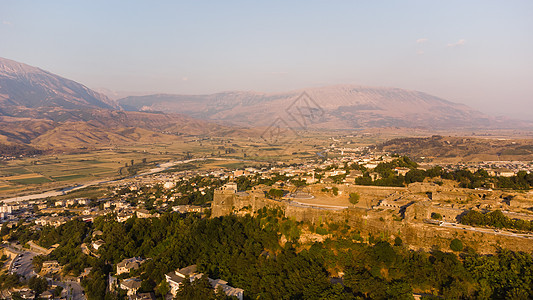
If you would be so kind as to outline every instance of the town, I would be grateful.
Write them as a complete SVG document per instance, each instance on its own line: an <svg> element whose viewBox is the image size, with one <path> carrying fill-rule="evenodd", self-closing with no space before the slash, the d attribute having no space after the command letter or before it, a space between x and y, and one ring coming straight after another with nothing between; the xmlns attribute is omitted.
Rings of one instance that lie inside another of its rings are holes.
<svg viewBox="0 0 533 300"><path fill-rule="evenodd" d="M56 260L47 260L60 244L48 244L32 239L30 232L45 231L51 227L57 228L73 220L90 223L110 217L121 224L132 218L141 219L159 218L164 214L195 214L205 218L229 215L252 215L264 208L280 208L286 217L315 226L345 222L360 229L358 234L364 237L388 233L392 239L399 238L413 250L423 249L428 251L433 247L447 248L447 243L454 237L466 246L484 253L493 253L502 246L515 251L533 251L533 215L532 211L533 192L527 191L533 183L533 163L520 161L447 164L417 164L406 157L373 151L367 147L349 148L338 148L333 145L326 154L300 164L280 163L234 169L226 169L169 171L164 168L139 176L98 184L106 188L101 195L90 197L54 197L18 201L12 199L0 206L2 225L2 263L8 273L17 276L11 286L3 285L2 298L31 298L38 294L41 299L84 299L83 279L90 274L92 268L85 268L79 274ZM127 257L115 265L108 279L107 290L121 291L131 299L155 299L154 292L141 287L140 274L135 272L149 257ZM175 296L186 277L191 282L204 276L196 271L196 266L189 266L165 275L168 297ZM98 258L105 243L102 230L94 230L78 248L85 256ZM246 290L231 286L223 278L207 279L214 290L242 300ZM482 215L498 213L511 225L493 227L489 224L470 222L472 211ZM293 239L322 241L328 236L317 229L305 235L292 236ZM37 281L41 278L47 279L43 285L32 283L27 287L16 284L22 279Z"/></svg>

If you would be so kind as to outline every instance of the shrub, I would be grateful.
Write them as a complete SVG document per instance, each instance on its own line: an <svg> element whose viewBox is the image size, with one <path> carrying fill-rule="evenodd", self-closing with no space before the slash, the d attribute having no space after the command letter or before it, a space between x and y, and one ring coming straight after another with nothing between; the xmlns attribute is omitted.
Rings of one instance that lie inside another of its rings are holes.
<svg viewBox="0 0 533 300"><path fill-rule="evenodd" d="M403 242L401 238L398 236L397 236L394 241L394 245L397 246L402 246Z"/></svg>
<svg viewBox="0 0 533 300"><path fill-rule="evenodd" d="M432 213L431 214L431 218L437 220L442 220L442 215L438 213L434 212Z"/></svg>
<svg viewBox="0 0 533 300"><path fill-rule="evenodd" d="M463 250L463 243L458 239L456 238L451 241L450 246L451 250L455 251L459 251Z"/></svg>
<svg viewBox="0 0 533 300"><path fill-rule="evenodd" d="M354 205L358 203L360 199L360 195L357 193L350 193L349 196L349 202Z"/></svg>

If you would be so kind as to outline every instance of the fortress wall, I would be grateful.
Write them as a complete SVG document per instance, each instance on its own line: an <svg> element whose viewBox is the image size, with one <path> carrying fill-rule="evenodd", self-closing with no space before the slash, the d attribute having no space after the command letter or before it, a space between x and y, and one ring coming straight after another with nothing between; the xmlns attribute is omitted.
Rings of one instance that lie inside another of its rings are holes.
<svg viewBox="0 0 533 300"><path fill-rule="evenodd" d="M462 211L449 208L431 206L429 201L416 203L406 209L405 220L394 220L391 214L386 211L369 210L362 208L353 207L342 210L329 210L310 207L291 205L287 202L278 201L266 198L260 193L251 192L247 194L228 193L223 191L215 191L212 209L212 216L216 217L237 213L244 208L249 208L248 212L253 212L264 207L278 207L284 209L286 217L315 224L326 223L347 223L351 228L360 232L363 237L368 237L370 234L375 237L381 237L391 241L398 235L406 245L413 249L430 250L435 247L449 252L450 241L455 238L460 239L464 245L472 248L481 253L487 254L496 252L498 248L505 248L515 251L533 252L533 239L529 239L465 230L458 228L447 228L421 222L429 218L432 212L437 212L445 216L447 220L455 217Z"/></svg>

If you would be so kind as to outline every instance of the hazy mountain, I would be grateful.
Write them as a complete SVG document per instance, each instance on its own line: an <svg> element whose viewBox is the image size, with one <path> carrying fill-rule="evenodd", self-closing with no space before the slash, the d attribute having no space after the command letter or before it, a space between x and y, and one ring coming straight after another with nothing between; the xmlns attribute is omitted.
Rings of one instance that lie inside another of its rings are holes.
<svg viewBox="0 0 533 300"><path fill-rule="evenodd" d="M250 126L268 126L277 120L289 125L299 127L338 129L350 129L366 127L388 127L392 126L405 127L446 128L469 127L502 126L507 124L464 105L452 102L421 92L392 88L351 86L347 85L340 85L279 93L237 92L226 92L207 95L175 95L163 94L126 97L117 101L123 109L131 111L158 111L182 113L197 118L229 122L235 124Z"/></svg>
<svg viewBox="0 0 533 300"><path fill-rule="evenodd" d="M81 84L35 67L0 57L0 115L7 115L16 114L20 109L27 108L58 107L69 109L92 108L98 108L113 109L117 108L116 104L105 96L92 90Z"/></svg>
<svg viewBox="0 0 533 300"><path fill-rule="evenodd" d="M150 112L129 112L120 110L116 103L110 100L105 96L78 83L43 70L0 57L0 147L0 155L4 151L15 153L24 150L20 145L29 145L42 149L71 149L109 145L139 143L149 143L167 141L181 135L230 134L237 129L177 114L165 114Z"/></svg>

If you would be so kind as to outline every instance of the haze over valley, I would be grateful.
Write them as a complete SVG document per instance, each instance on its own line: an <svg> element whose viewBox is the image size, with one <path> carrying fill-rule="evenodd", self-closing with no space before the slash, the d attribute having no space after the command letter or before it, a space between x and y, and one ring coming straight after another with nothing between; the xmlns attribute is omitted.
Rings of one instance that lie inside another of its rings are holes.
<svg viewBox="0 0 533 300"><path fill-rule="evenodd" d="M533 38L533 1L501 1L317 1L101 1L0 1L0 299L108 300L395 299L533 299Z"/></svg>

